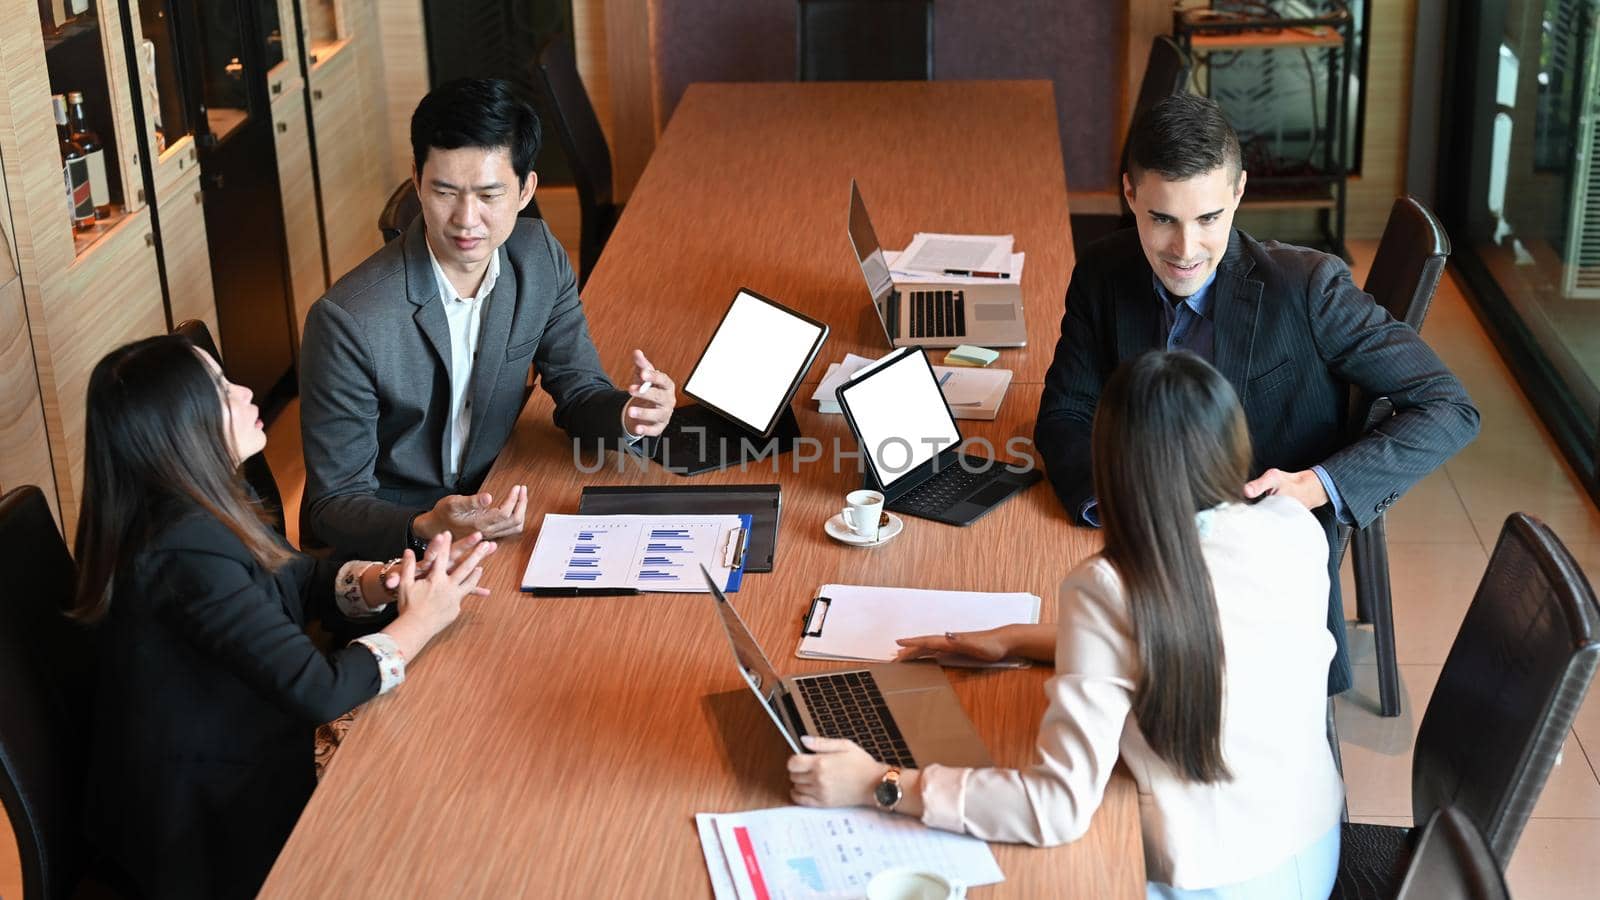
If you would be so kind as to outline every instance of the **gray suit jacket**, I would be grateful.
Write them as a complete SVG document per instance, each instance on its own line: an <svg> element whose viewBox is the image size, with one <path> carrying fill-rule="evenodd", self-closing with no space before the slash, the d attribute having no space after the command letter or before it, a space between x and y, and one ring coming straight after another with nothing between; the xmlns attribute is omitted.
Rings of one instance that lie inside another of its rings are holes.
<svg viewBox="0 0 1600 900"><path fill-rule="evenodd" d="M302 342L300 366L301 421L307 477L301 516L302 534L332 545L341 556L384 560L403 551L410 520L447 494L476 492L512 430L525 399L530 365L555 401L554 422L576 439L605 442L622 439L621 411L629 396L615 387L603 371L589 333L569 260L542 220L522 218L499 250L501 274L482 311L481 330L469 397L473 417L459 472L451 473L448 453L451 339L420 216L407 231L339 280L309 311Z"/></svg>

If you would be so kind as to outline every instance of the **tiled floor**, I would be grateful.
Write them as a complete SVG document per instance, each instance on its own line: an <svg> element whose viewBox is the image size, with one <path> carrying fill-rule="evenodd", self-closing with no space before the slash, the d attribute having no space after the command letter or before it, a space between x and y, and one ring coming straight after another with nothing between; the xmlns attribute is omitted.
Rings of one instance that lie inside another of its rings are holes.
<svg viewBox="0 0 1600 900"><path fill-rule="evenodd" d="M1390 511L1388 521L1399 662L1404 689L1404 713L1397 719L1376 716L1377 692L1370 631L1362 627L1351 631L1358 686L1335 703L1351 814L1354 821L1410 825L1410 752L1418 721L1506 514L1520 509L1542 517L1571 549L1592 579L1600 579L1600 515L1564 462L1449 276L1445 278L1423 335L1464 382L1483 414L1483 433L1475 443L1419 485ZM1562 757L1520 841L1508 873L1513 893L1520 900L1553 900L1595 897L1600 871L1600 691L1583 706ZM304 480L299 458L298 409L291 404L271 428L269 454L290 511L291 529ZM0 840L0 898L21 896L13 845ZM1375 247L1370 242L1353 246L1359 284ZM1345 597L1354 598L1347 571Z"/></svg>

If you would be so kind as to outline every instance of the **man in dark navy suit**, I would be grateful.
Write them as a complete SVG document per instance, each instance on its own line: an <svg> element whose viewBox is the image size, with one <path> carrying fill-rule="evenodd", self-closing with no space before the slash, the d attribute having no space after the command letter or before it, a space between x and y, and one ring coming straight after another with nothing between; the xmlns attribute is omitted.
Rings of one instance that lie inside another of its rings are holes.
<svg viewBox="0 0 1600 900"><path fill-rule="evenodd" d="M1329 693L1340 693L1352 685L1337 572L1336 523L1365 526L1386 510L1400 495L1474 438L1480 419L1463 387L1413 329L1395 320L1355 285L1343 260L1316 250L1254 239L1231 226L1246 184L1238 138L1214 101L1183 93L1156 104L1135 122L1122 189L1138 224L1086 247L1072 275L1060 337L1041 400L1034 436L1052 485L1070 515L1081 524L1098 525L1091 479L1090 430L1101 387L1120 362L1153 348L1188 349L1208 360L1228 378L1243 403L1256 455L1255 478L1243 490L1250 498L1271 491L1293 497L1315 512L1330 538L1330 627L1339 646L1330 668ZM1357 441L1349 441L1348 388L1393 399L1397 414Z"/></svg>

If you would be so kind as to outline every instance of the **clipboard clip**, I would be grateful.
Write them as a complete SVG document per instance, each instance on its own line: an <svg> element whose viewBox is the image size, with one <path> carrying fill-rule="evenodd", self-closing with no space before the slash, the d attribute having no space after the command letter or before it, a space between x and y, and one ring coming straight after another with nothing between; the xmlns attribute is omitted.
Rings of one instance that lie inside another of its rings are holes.
<svg viewBox="0 0 1600 900"><path fill-rule="evenodd" d="M750 529L741 526L730 532L728 543L725 547L723 564L729 569L741 569L744 563L744 558L748 543Z"/></svg>
<svg viewBox="0 0 1600 900"><path fill-rule="evenodd" d="M831 607L831 599L819 596L813 599L805 619L802 635L803 638L821 637L827 613Z"/></svg>

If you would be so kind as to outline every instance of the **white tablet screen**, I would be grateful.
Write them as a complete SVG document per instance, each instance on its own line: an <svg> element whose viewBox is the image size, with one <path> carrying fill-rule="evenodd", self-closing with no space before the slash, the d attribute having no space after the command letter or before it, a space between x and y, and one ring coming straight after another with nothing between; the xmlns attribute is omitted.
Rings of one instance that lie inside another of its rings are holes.
<svg viewBox="0 0 1600 900"><path fill-rule="evenodd" d="M804 367L809 363L825 329L741 290L684 387L688 394L726 413L753 431L765 433Z"/></svg>
<svg viewBox="0 0 1600 900"><path fill-rule="evenodd" d="M939 386L923 353L911 351L855 383L848 383L841 389L865 452L870 456L880 484L888 487L947 447L960 442L960 434L945 402Z"/></svg>

